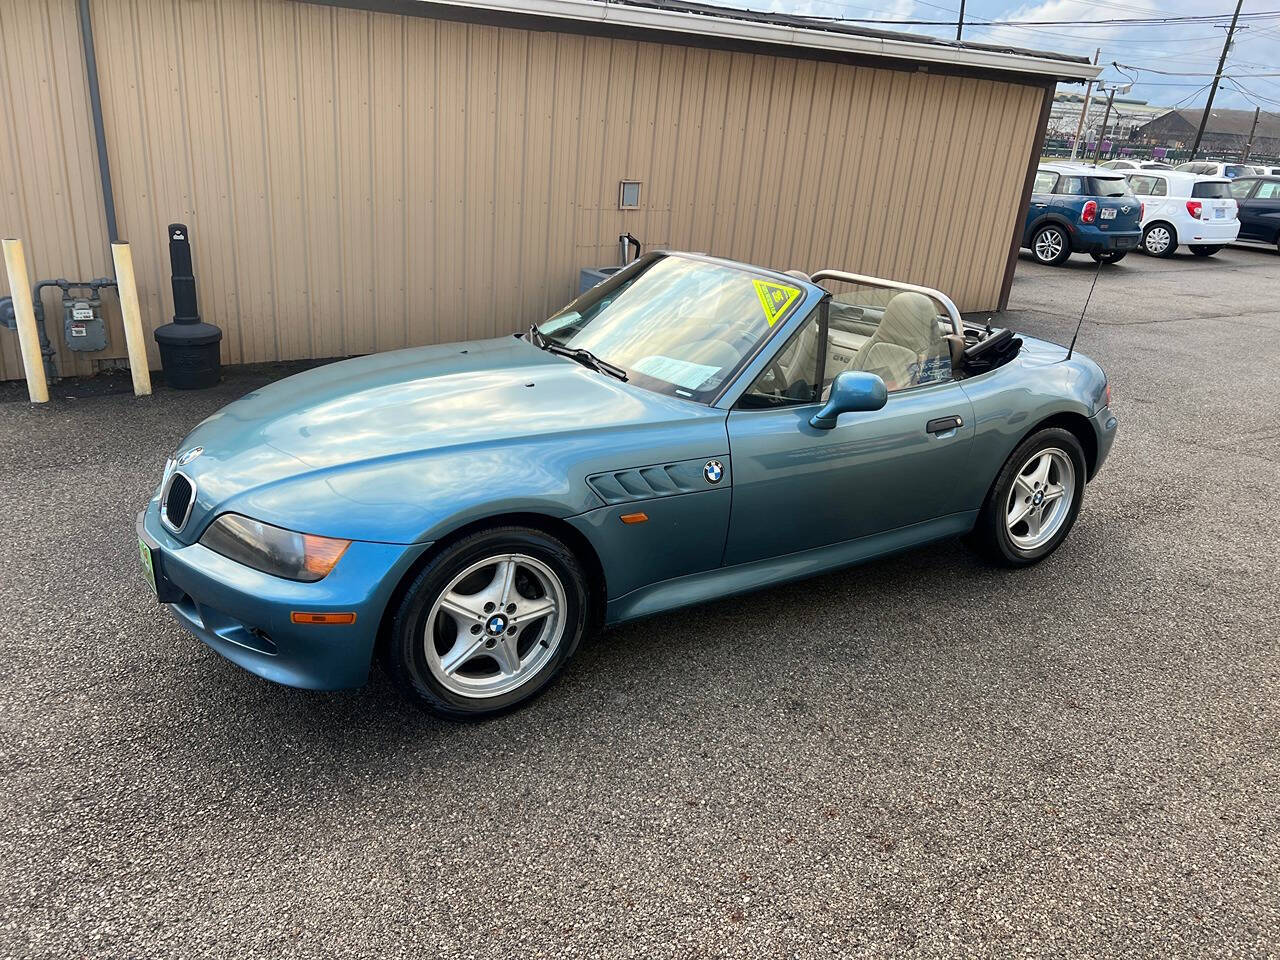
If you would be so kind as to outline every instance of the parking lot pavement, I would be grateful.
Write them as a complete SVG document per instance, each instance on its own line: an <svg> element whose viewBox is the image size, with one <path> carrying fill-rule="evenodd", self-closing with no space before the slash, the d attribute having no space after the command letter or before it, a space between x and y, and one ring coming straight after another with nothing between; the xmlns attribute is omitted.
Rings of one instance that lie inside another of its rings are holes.
<svg viewBox="0 0 1280 960"><path fill-rule="evenodd" d="M362 691L323 695L275 687L229 664L180 631L148 597L137 564L132 521L178 440L197 421L271 374L233 370L217 390L136 400L87 384L63 383L46 409L0 403L0 499L8 542L0 555L4 688L0 742L0 954L39 956L829 957L834 955L1275 956L1280 950L1280 373L1280 257L1233 248L1211 260L1130 258L1102 271L1078 346L1108 369L1122 433L1067 545L1041 566L1017 572L990 570L952 542L796 585L632 624L587 643L562 680L529 708L483 725L445 724L409 708L380 676ZM1092 261L1076 257L1066 269L1020 262L1010 312L997 322L1065 343L1092 278Z"/></svg>

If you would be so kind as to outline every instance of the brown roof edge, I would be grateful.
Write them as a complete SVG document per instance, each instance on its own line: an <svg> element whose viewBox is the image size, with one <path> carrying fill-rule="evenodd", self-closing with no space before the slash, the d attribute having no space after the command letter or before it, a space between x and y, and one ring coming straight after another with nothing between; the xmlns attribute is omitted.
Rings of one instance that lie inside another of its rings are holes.
<svg viewBox="0 0 1280 960"><path fill-rule="evenodd" d="M653 42L948 75L971 76L1037 86L1050 79L1073 84L1097 74L1099 68L1080 57L975 44L958 43L912 34L855 28L850 25L793 17L744 18L745 12L693 4L652 3L640 1L602 3L598 0L383 0L303 0L312 3L429 18L535 30Z"/></svg>

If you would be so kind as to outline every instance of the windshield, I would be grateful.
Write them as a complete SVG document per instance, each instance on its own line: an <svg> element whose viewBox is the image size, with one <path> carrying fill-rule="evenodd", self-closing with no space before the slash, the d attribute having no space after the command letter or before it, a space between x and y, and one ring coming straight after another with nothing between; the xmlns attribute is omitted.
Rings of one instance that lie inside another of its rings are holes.
<svg viewBox="0 0 1280 960"><path fill-rule="evenodd" d="M631 382L652 390L708 403L805 297L801 286L753 273L746 269L673 255L656 255L654 260L646 258L612 279L594 287L537 328L547 341L573 349L583 349L600 359L623 369Z"/></svg>

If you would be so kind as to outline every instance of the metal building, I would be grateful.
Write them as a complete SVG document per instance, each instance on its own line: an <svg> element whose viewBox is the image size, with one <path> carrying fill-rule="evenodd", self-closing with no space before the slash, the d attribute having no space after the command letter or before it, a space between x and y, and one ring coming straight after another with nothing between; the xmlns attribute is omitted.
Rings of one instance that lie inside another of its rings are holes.
<svg viewBox="0 0 1280 960"><path fill-rule="evenodd" d="M165 224L190 223L203 316L222 326L224 363L331 357L514 331L551 312L575 294L579 268L616 263L619 233L630 232L645 244L709 252L782 268L837 266L943 288L966 310L1003 306L1016 258L1015 239L1057 81L1087 79L1097 70L1081 58L950 42L796 18L716 10L690 3L563 0L0 0L0 234L24 238L34 279L109 275L111 224L134 248L145 322L156 327L171 318ZM62 374L86 374L125 351L117 319L105 352L67 353L52 328ZM0 378L21 377L14 334L0 330ZM102 139L95 138L95 102L100 102Z"/></svg>
<svg viewBox="0 0 1280 960"><path fill-rule="evenodd" d="M1280 156L1280 115L1274 112L1219 108L1211 111L1206 123L1200 153L1201 158L1222 157L1237 159L1247 153L1255 158ZM1202 118L1202 109L1171 109L1136 130L1132 138L1143 145L1158 145L1178 149L1188 148L1193 143Z"/></svg>

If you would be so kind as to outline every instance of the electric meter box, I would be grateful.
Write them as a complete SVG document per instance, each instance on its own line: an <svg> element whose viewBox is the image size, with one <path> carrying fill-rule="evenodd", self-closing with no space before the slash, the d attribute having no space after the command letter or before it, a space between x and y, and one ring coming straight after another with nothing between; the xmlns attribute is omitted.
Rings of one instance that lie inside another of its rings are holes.
<svg viewBox="0 0 1280 960"><path fill-rule="evenodd" d="M90 298L72 297L65 292L62 301L64 313L64 342L68 348L75 351L94 352L104 350L107 346L107 335L101 311L101 297L95 296Z"/></svg>

